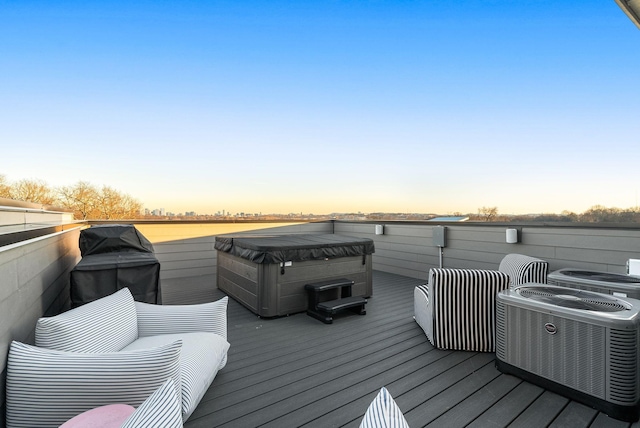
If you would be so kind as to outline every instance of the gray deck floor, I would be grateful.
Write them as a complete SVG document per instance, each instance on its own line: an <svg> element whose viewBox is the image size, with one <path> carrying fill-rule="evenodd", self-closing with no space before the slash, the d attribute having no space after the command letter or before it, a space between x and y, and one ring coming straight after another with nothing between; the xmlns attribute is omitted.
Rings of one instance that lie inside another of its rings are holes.
<svg viewBox="0 0 640 428"><path fill-rule="evenodd" d="M366 316L347 314L336 317L333 324L327 326L303 313L276 319L261 319L230 298L228 334L231 345L227 365L217 376L201 403L185 425L186 428L207 427L357 427L369 404L383 385L389 390L412 428L469 426L476 427L588 427L629 427L630 424L612 419L597 411L512 376L501 374L494 366L494 354L439 350L430 345L423 332L413 319L413 290L419 280L376 271L374 275L374 295L368 300Z"/></svg>

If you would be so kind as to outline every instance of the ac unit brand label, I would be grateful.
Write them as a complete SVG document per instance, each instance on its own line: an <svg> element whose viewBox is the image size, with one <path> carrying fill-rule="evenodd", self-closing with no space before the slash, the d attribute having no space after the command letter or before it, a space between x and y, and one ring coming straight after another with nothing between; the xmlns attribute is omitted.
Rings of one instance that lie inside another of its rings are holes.
<svg viewBox="0 0 640 428"><path fill-rule="evenodd" d="M552 335L557 333L557 328L554 324L550 323L546 323L544 326L545 330L548 332L546 333L552 334Z"/></svg>

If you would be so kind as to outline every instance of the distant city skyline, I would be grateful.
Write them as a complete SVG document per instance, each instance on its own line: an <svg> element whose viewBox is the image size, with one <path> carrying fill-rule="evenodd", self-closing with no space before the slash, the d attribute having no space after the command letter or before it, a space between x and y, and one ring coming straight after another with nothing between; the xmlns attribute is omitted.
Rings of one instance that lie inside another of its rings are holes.
<svg viewBox="0 0 640 428"><path fill-rule="evenodd" d="M170 212L214 213L223 207L229 212L326 214L336 212L474 213L481 207L496 207L503 214L583 212L595 205L624 208L637 206L640 183L640 99L634 90L633 78L640 69L640 32L613 0L589 0L576 4L546 0L512 2L508 0L439 2L257 1L178 2L72 1L40 2L29 0L0 4L0 78L3 84L0 112L0 172L9 180L42 179L52 186L71 185L82 180L97 186L108 185L139 200L147 208L163 207Z"/></svg>

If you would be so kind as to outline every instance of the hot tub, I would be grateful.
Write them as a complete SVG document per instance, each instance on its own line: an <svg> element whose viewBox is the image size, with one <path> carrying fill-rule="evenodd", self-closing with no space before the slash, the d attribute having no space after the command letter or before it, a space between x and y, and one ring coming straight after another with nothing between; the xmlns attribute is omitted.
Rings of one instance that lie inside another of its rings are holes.
<svg viewBox="0 0 640 428"><path fill-rule="evenodd" d="M243 236L217 236L215 242L217 253L217 284L220 289L261 317L274 317L307 311L307 296L304 288L305 284L341 278L353 279L352 295L367 297L372 296L372 263L371 258L374 251L374 243L371 239L332 234L317 235Z"/></svg>
<svg viewBox="0 0 640 428"><path fill-rule="evenodd" d="M553 272L548 275L548 284L575 288L619 296L640 299L640 277L606 272L569 268L565 268Z"/></svg>

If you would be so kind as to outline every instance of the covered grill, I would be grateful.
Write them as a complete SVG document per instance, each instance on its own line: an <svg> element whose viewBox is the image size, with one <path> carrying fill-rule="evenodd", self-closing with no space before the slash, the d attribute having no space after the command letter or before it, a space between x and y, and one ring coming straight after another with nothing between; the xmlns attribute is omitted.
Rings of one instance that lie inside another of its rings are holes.
<svg viewBox="0 0 640 428"><path fill-rule="evenodd" d="M76 307L108 295L125 287L129 288L135 300L148 303L161 303L160 282L160 264L154 253L153 245L132 225L98 225L81 231L79 242L82 258L71 272L70 294L72 307Z"/></svg>

